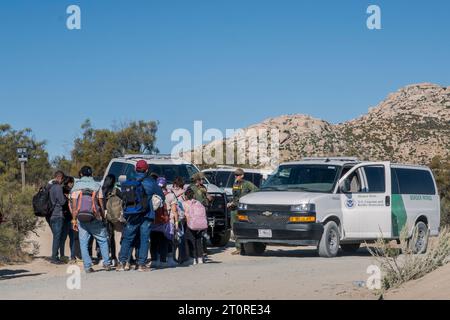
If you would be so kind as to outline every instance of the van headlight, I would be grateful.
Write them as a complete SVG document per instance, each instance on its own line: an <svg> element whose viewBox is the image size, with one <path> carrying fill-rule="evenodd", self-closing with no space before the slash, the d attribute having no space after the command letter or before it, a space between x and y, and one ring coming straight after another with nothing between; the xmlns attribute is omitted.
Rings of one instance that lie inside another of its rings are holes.
<svg viewBox="0 0 450 320"><path fill-rule="evenodd" d="M309 203L305 203L297 205L292 205L291 207L291 211L294 212L300 212L315 213L316 207L315 209L315 204Z"/></svg>
<svg viewBox="0 0 450 320"><path fill-rule="evenodd" d="M238 209L241 210L247 210L248 206L247 204L243 203L239 203L238 205Z"/></svg>

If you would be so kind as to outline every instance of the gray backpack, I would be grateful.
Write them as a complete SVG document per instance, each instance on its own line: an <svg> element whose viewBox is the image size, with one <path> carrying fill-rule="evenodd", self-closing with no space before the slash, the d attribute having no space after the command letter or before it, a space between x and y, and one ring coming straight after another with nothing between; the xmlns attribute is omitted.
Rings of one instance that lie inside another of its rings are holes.
<svg viewBox="0 0 450 320"><path fill-rule="evenodd" d="M122 222L123 210L123 202L121 198L117 195L117 189L114 189L112 193L111 193L107 196L106 211L107 209L106 219L110 222L114 224L117 223Z"/></svg>

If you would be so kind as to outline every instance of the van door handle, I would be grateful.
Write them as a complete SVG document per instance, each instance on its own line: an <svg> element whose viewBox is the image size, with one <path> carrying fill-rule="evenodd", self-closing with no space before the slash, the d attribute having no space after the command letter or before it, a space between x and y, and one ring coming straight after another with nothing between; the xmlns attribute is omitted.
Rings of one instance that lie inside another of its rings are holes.
<svg viewBox="0 0 450 320"><path fill-rule="evenodd" d="M389 207L390 205L390 201L391 203L390 198L390 196L386 196L385 199L385 205Z"/></svg>

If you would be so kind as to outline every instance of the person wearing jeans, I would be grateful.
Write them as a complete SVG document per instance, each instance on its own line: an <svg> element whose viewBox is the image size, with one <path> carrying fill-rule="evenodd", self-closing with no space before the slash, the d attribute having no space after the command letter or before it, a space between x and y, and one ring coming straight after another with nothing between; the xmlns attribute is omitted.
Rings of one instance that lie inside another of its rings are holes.
<svg viewBox="0 0 450 320"><path fill-rule="evenodd" d="M80 170L80 180L77 181L72 191L71 197L72 199L72 226L74 230L79 232L80 248L84 266L86 273L94 272L92 259L89 253L89 243L91 238L95 238L100 249L103 260L103 266L107 271L111 271L111 261L109 255L108 234L106 226L103 220L104 218L103 197L101 185L93 179L93 175L92 168L85 166ZM83 192L87 190L96 193L95 199L91 207L98 209L93 211L86 215L86 211L81 211L83 204ZM83 214L83 219L80 218L80 214Z"/></svg>
<svg viewBox="0 0 450 320"><path fill-rule="evenodd" d="M52 206L52 212L49 220L48 221L53 235L52 250L51 262L57 264L62 263L60 258L64 257L65 240L67 237L68 228L67 230L64 220L63 208L67 201L67 199L64 194L62 184L64 180L65 176L62 171L57 171L54 176L54 180L50 183L49 192L50 198L50 202Z"/></svg>
<svg viewBox="0 0 450 320"><path fill-rule="evenodd" d="M65 253L65 239L67 238L68 230L65 222L65 218L61 217L54 217L50 219L50 227L53 235L52 250L52 254L51 261L54 263L58 263L64 257Z"/></svg>
<svg viewBox="0 0 450 320"><path fill-rule="evenodd" d="M93 263L91 257L90 257L88 248L89 240L93 237L95 238L98 245L99 245L100 249L103 259L103 265L107 268L112 264L109 257L108 236L107 230L105 225L103 221L94 220L91 222L84 222L78 221L79 239L80 243L81 253L83 260L84 270L89 271L92 267Z"/></svg>
<svg viewBox="0 0 450 320"><path fill-rule="evenodd" d="M139 241L140 245L137 253L138 257L137 264L140 271L145 265L148 257L150 233L152 222L151 220L146 218L142 215L136 215L128 218L126 223L123 229L123 236L120 253L119 254L119 261L123 269L130 267L125 265L130 262L133 245L136 236L139 236Z"/></svg>
<svg viewBox="0 0 450 320"><path fill-rule="evenodd" d="M123 236L119 256L119 265L116 271L125 271L129 270L132 247L134 241L139 239L137 271L146 271L146 262L148 257L149 247L149 241L151 226L155 218L155 212L153 208L152 198L156 193L164 202L165 198L162 190L158 185L155 179L148 174L149 166L145 160L139 160L136 164L135 168L136 172L136 180L141 182L149 202L149 207L148 212L139 213L134 215L125 216L126 220L122 235ZM138 232L140 237L136 240Z"/></svg>

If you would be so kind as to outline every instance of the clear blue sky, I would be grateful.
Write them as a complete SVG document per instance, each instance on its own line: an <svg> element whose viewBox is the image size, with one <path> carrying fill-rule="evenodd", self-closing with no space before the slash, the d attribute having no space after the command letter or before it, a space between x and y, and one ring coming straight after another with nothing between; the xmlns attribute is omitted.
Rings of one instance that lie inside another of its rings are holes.
<svg viewBox="0 0 450 320"><path fill-rule="evenodd" d="M0 2L0 123L11 123L15 128L32 127L37 138L47 140L51 156L69 153L73 139L80 133L80 124L89 117L97 128L110 127L113 122L140 119L161 121L157 144L162 152L169 152L173 145L169 137L174 128L192 128L194 120L204 120L204 126L222 129L245 127L268 117L291 113L304 113L336 123L361 115L391 92L405 85L420 82L432 82L446 86L450 85L450 2L446 0L415 1L347 0L320 1L282 0L172 0L146 1L78 0L16 0ZM82 12L82 31L69 31L66 27L66 7L71 4L80 5ZM378 4L382 11L382 30L372 32L366 28L366 10L369 4Z"/></svg>

